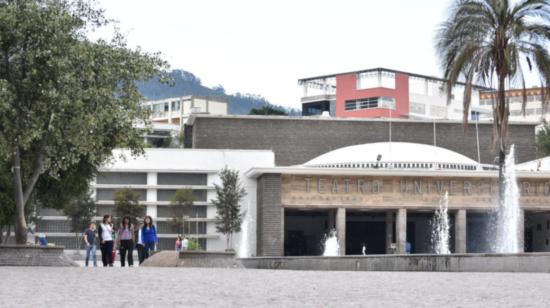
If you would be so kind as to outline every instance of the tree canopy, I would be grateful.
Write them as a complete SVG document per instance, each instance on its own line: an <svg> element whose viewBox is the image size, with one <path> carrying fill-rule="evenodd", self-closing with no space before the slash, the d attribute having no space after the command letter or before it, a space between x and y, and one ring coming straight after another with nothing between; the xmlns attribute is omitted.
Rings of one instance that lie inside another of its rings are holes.
<svg viewBox="0 0 550 308"><path fill-rule="evenodd" d="M186 216L190 216L192 210L196 199L191 189L178 189L171 198L170 205L173 214L172 218L172 222L177 229L179 234L185 233L185 226Z"/></svg>
<svg viewBox="0 0 550 308"><path fill-rule="evenodd" d="M216 206L217 212L216 230L226 236L228 250L231 249L233 233L240 232L243 217L243 213L241 212L240 203L242 199L246 195L246 191L240 182L238 171L229 169L226 167L219 172L220 179L222 183L221 185L215 184L216 199L211 202Z"/></svg>
<svg viewBox="0 0 550 308"><path fill-rule="evenodd" d="M38 183L49 177L53 179L61 179L85 161L88 166L99 166L107 160L115 147L128 147L135 154L142 153L142 138L133 125L136 121L148 122L148 111L140 105L141 96L134 82L149 79L154 76L163 76L167 64L157 55L128 47L123 36L117 33L112 40L91 40L88 36L89 31L110 24L101 11L85 1L45 0L1 0L0 8L0 148L8 150L0 152L0 159L9 166L16 212L16 242L25 243L26 223L23 210L35 193Z"/></svg>
<svg viewBox="0 0 550 308"><path fill-rule="evenodd" d="M128 216L132 224L136 225L138 218L145 217L145 206L139 203L139 194L133 190L129 188L124 188L115 192L114 201L115 202L114 213L115 218L121 223L123 217Z"/></svg>
<svg viewBox="0 0 550 308"><path fill-rule="evenodd" d="M546 123L545 123L541 130L537 133L536 138L537 153L537 157L541 158L543 157L550 156L550 124Z"/></svg>
<svg viewBox="0 0 550 308"><path fill-rule="evenodd" d="M504 188L504 180L502 173L507 147L508 122L510 111L505 92L508 87L517 86L523 88L523 107L524 111L527 100L525 73L532 72L540 77L543 107L547 107L550 91L550 55L548 51L550 40L550 3L546 0L522 0L514 4L509 0L455 0L450 10L449 17L440 27L436 40L436 46L447 83L448 101L452 98L453 87L460 81L465 82L463 97L464 124L467 125L474 82L497 90L493 106L493 147L499 151L500 199L503 200Z"/></svg>
<svg viewBox="0 0 550 308"><path fill-rule="evenodd" d="M280 115L285 116L289 114L284 110L272 105L268 104L259 108L254 108L250 110L249 115Z"/></svg>

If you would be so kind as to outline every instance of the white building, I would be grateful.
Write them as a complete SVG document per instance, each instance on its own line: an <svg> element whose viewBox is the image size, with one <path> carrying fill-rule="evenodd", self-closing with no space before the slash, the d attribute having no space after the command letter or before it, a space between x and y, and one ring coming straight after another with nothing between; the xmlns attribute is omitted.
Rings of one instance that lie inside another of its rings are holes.
<svg viewBox="0 0 550 308"><path fill-rule="evenodd" d="M175 191L179 189L192 189L197 200L194 204L193 214L185 221L190 232L185 235L197 239L202 248L211 251L223 251L226 247L226 241L224 236L215 231L216 210L211 201L216 198L214 184L220 184L219 171L225 167L239 171L241 182L247 193L241 204L242 210L252 217L256 216L256 181L243 175L248 170L253 167L271 167L275 165L273 152L268 150L219 150L197 149L146 149L144 155L133 158L128 150L114 150L112 161L100 169L99 175L92 183L93 196L97 205L96 220L100 220L104 214L112 214L114 206L114 195L117 190L124 188L130 188L138 194L140 203L146 205L146 214L152 216L158 229L159 237L159 249L173 249L177 232L171 221L174 212L169 208L170 200ZM38 229L46 234L50 242L63 245L70 249L76 248L74 233L70 232L70 227L66 218L62 212L44 208L40 213ZM247 236L255 234L255 225L250 224ZM255 237L250 240L250 250L255 252ZM240 236L235 235L235 246L239 246Z"/></svg>
<svg viewBox="0 0 550 308"><path fill-rule="evenodd" d="M542 88L531 88L526 90L527 101L525 107L525 114L522 109L523 103L523 89L515 89L506 91L506 99L510 107L510 121L520 121L534 123L539 123L550 120L550 114L548 114L548 110L543 107L542 102ZM479 103L481 107L485 107L491 109L495 99L496 93L494 92L481 92Z"/></svg>
<svg viewBox="0 0 550 308"><path fill-rule="evenodd" d="M185 123L189 115L198 113L216 115L228 115L228 102L224 99L220 97L196 96L184 96L182 97L176 97L152 101L148 101L144 103L152 112L152 116L151 121L159 123L165 123L181 125Z"/></svg>

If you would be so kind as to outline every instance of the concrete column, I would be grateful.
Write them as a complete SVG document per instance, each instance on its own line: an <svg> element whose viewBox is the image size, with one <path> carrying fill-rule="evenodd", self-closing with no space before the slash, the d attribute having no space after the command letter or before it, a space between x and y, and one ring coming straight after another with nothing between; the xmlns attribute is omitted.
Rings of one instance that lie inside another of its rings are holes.
<svg viewBox="0 0 550 308"><path fill-rule="evenodd" d="M525 229L525 220L524 215L525 217L525 211L522 209L520 209L520 212L518 226L518 245L519 251L520 253L524 252L524 241L525 237L524 233Z"/></svg>
<svg viewBox="0 0 550 308"><path fill-rule="evenodd" d="M385 221L386 225L386 254L392 253L391 252L390 248L393 241L393 212L391 211L387 211L386 213L386 217Z"/></svg>
<svg viewBox="0 0 550 308"><path fill-rule="evenodd" d="M146 201L149 203L154 203L152 204L147 204L146 209L146 215L147 215L151 216L155 221L157 217L157 205L155 204L157 201L157 189L155 188L148 188L146 192ZM151 172L147 174L147 185L157 185L157 173Z"/></svg>
<svg viewBox="0 0 550 308"><path fill-rule="evenodd" d="M168 123L171 124L172 122L172 103L170 100L168 103Z"/></svg>
<svg viewBox="0 0 550 308"><path fill-rule="evenodd" d="M345 255L346 247L346 209L344 208L338 208L336 212L336 227L339 246L340 250L339 253L340 257Z"/></svg>
<svg viewBox="0 0 550 308"><path fill-rule="evenodd" d="M467 241L466 243L467 233L467 215L466 210L460 208L455 215L455 253L466 253Z"/></svg>
<svg viewBox="0 0 550 308"><path fill-rule="evenodd" d="M399 209L398 208L396 223L396 235L397 253L400 254L405 254L406 252L407 228L407 210L403 208Z"/></svg>

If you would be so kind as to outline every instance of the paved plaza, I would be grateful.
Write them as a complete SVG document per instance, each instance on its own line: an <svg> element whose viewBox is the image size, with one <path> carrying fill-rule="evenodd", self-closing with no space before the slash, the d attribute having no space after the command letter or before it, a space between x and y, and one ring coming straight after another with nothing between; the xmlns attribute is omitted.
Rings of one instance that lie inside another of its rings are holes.
<svg viewBox="0 0 550 308"><path fill-rule="evenodd" d="M550 274L486 273L432 273L410 272L330 272L251 270L235 269L161 268L60 268L2 267L0 271L0 307L120 307L124 306L135 307L169 306L192 307L341 307L349 306L363 307L550 307Z"/></svg>

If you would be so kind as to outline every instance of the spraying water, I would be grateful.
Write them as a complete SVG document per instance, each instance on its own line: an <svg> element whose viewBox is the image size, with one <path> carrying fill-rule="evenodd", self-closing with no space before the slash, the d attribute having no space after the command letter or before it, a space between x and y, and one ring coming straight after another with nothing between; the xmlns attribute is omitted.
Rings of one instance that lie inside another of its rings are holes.
<svg viewBox="0 0 550 308"><path fill-rule="evenodd" d="M495 250L499 253L516 253L520 252L519 241L518 237L520 233L519 231L521 215L519 203L519 191L516 178L515 161L515 154L514 145L512 145L508 154L505 160L504 172L505 192L504 199L498 209L496 225L496 237Z"/></svg>
<svg viewBox="0 0 550 308"><path fill-rule="evenodd" d="M339 245L337 237L337 231L333 229L325 236L324 243L324 247L323 256L338 256L339 254Z"/></svg>
<svg viewBox="0 0 550 308"><path fill-rule="evenodd" d="M440 200L438 209L436 209L432 222L432 229L431 240L434 253L439 254L450 254L449 242L450 238L450 228L448 212L448 193L447 191L441 200Z"/></svg>

